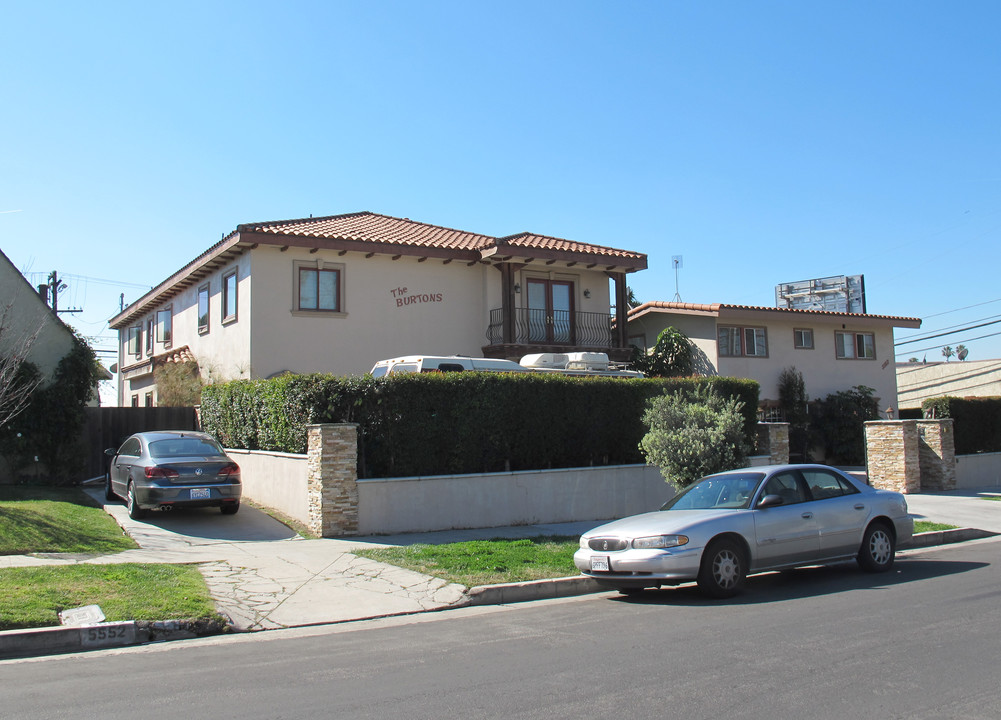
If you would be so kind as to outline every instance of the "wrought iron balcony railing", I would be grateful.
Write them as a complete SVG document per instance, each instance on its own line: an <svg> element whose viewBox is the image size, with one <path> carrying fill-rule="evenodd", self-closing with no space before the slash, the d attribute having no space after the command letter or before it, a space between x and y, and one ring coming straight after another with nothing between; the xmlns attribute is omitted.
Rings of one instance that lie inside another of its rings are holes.
<svg viewBox="0 0 1001 720"><path fill-rule="evenodd" d="M612 316L606 313L535 310L524 308L514 310L514 337L508 342L521 345L559 345L601 348L609 348L613 345ZM503 335L504 319L503 309L492 309L490 315L490 324L486 333L489 345L505 344Z"/></svg>

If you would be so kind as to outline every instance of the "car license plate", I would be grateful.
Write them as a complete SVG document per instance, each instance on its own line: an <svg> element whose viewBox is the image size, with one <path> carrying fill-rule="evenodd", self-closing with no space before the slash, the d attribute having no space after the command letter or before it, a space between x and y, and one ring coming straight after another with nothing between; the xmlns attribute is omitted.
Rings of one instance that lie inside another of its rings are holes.
<svg viewBox="0 0 1001 720"><path fill-rule="evenodd" d="M211 490L208 488L192 488L190 491L190 499L194 500L201 499L209 499L211 496Z"/></svg>
<svg viewBox="0 0 1001 720"><path fill-rule="evenodd" d="M591 558L591 571L609 571L609 558L606 556L595 556Z"/></svg>

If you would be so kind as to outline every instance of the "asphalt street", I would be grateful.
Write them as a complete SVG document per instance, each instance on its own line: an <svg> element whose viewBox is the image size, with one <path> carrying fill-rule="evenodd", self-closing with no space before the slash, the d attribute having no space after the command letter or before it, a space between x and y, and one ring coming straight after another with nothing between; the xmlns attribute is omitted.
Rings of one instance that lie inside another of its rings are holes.
<svg viewBox="0 0 1001 720"><path fill-rule="evenodd" d="M188 641L71 656L0 662L0 718L100 718L108 719L200 717L225 718L609 718L833 718L984 719L1001 717L998 659L1001 655L1001 538L902 553L892 574L869 576L851 564L752 577L744 594L730 601L708 601L690 587L652 592L636 600L605 594L496 607L459 609L383 620Z"/></svg>

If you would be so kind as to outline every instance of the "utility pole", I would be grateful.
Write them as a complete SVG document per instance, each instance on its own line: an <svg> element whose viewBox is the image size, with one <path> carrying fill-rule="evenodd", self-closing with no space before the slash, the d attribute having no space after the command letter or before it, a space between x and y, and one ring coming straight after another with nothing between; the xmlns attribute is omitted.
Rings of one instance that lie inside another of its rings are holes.
<svg viewBox="0 0 1001 720"><path fill-rule="evenodd" d="M48 277L48 291L47 295L51 298L51 308L57 315L61 312L66 313L76 313L83 311L80 309L75 309L59 310L58 303L58 298L59 292L67 288L66 284L61 282L58 277L57 271L53 270Z"/></svg>

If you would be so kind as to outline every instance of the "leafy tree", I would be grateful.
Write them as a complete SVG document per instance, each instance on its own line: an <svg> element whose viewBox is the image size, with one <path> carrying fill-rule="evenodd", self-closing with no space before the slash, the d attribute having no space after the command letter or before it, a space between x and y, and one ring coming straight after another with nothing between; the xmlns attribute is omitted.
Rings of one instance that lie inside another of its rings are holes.
<svg viewBox="0 0 1001 720"><path fill-rule="evenodd" d="M951 359L951 357L955 355L955 352L951 346L944 346L942 349L942 355L946 358L947 362Z"/></svg>
<svg viewBox="0 0 1001 720"><path fill-rule="evenodd" d="M745 464L749 450L743 430L742 403L733 398L722 396L708 386L701 386L689 392L677 391L652 398L642 419L649 429L639 445L649 463L657 465L667 480L680 487L686 487L699 478L709 474L739 467Z"/></svg>
<svg viewBox="0 0 1001 720"><path fill-rule="evenodd" d="M159 406L188 407L199 405L201 396L202 384L199 374L197 362L177 362L165 364L156 368L154 372L154 378L157 388L157 401Z"/></svg>
<svg viewBox="0 0 1001 720"><path fill-rule="evenodd" d="M681 377L693 375L692 343L685 334L673 326L668 326L658 336L656 344L650 352L645 354L638 348L634 347L631 361L631 365L649 377Z"/></svg>
<svg viewBox="0 0 1001 720"><path fill-rule="evenodd" d="M811 426L815 442L825 448L826 461L834 464L857 465L865 464L864 422L879 419L878 399L873 396L874 388L858 385L849 390L830 394L822 400L814 404Z"/></svg>
<svg viewBox="0 0 1001 720"><path fill-rule="evenodd" d="M798 454L805 462L809 457L809 447L810 443L809 430L808 397L806 393L804 380L801 372L792 366L784 369L780 374L778 384L779 404L785 419L789 423L790 443L790 452Z"/></svg>

